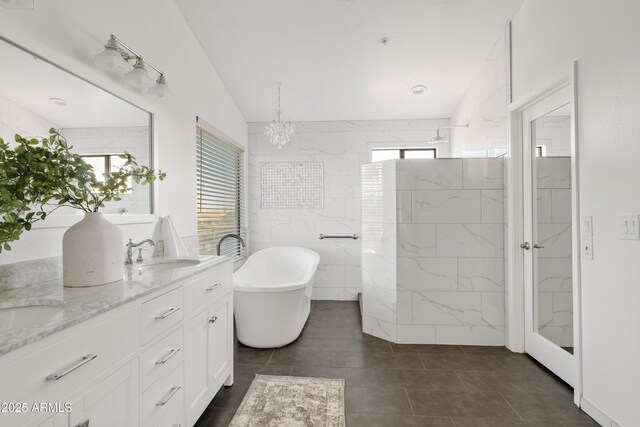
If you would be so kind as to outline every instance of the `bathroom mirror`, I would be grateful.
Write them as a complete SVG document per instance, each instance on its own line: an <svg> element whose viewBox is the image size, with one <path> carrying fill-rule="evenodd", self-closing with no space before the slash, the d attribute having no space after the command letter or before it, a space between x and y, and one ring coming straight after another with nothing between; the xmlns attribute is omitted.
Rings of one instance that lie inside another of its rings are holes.
<svg viewBox="0 0 640 427"><path fill-rule="evenodd" d="M58 129L77 153L83 155L88 163L92 165L98 177L104 171L118 167L123 160L118 156L126 151L134 155L139 163L152 167L151 114L39 56L20 47L8 40L0 37L0 56L2 63L0 70L0 136L9 144L13 143L16 133L26 137L42 138L48 136L50 127ZM139 186L132 182L132 192L122 195L122 200L109 202L101 211L106 214L152 214L152 186ZM64 208L53 213L57 217L64 215L79 215L75 210Z"/></svg>
<svg viewBox="0 0 640 427"><path fill-rule="evenodd" d="M531 158L534 163L532 170L535 176L533 192L533 199L535 204L534 237L536 244L534 252L534 290L536 294L537 332L544 337L566 351L573 353L572 232L571 150L571 115L570 104L567 104L531 121L532 148L533 152Z"/></svg>

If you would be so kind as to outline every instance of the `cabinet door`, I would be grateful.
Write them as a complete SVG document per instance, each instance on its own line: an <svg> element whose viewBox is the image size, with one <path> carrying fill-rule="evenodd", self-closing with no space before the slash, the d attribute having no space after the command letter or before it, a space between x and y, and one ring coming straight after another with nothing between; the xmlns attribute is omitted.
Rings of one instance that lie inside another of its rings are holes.
<svg viewBox="0 0 640 427"><path fill-rule="evenodd" d="M72 404L72 410L70 414L70 427L83 426L87 425L91 427L139 427L139 395L138 360L136 359L131 362L108 377L86 393Z"/></svg>
<svg viewBox="0 0 640 427"><path fill-rule="evenodd" d="M185 388L188 425L193 425L202 413L214 396L210 380L210 365L209 361L210 335L209 309L204 309L193 317L187 320L185 335Z"/></svg>
<svg viewBox="0 0 640 427"><path fill-rule="evenodd" d="M215 391L220 388L225 381L230 372L232 360L232 331L233 323L231 306L231 299L226 297L212 306L210 310L210 321L212 321L210 329L210 360L211 384Z"/></svg>

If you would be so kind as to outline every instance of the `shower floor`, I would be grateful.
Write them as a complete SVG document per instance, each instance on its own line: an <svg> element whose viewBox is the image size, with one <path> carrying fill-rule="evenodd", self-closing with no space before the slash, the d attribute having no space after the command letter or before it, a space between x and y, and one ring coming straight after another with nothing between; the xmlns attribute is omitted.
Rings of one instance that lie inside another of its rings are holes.
<svg viewBox="0 0 640 427"><path fill-rule="evenodd" d="M557 427L598 426L595 422L573 404L573 390L528 356L512 353L504 347L422 345L397 345L362 333L358 302L314 301L309 319L300 338L296 342L279 349L250 349L236 342L235 355L235 384L221 390L197 423L197 427L227 426L233 417L255 374L307 376L345 379L345 401L347 427L406 426L491 427Z"/></svg>

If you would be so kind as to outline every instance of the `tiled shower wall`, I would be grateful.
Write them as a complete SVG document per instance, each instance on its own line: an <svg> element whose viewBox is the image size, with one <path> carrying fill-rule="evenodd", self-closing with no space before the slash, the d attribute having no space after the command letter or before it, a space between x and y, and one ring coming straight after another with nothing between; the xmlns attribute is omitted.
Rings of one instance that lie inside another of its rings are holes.
<svg viewBox="0 0 640 427"><path fill-rule="evenodd" d="M437 127L450 124L448 119L421 120L295 122L295 134L290 143L279 149L272 145L264 134L265 123L249 123L249 253L267 247L281 245L291 245L307 247L318 252L321 259L315 279L314 299L355 300L362 287L361 272L361 240L318 240L318 233L346 235L361 232L361 165L369 160L368 153L372 147L415 147L426 146L426 141L435 136ZM276 161L306 161L323 162L324 174L324 209L261 209L260 163ZM448 156L448 145L437 145L440 156Z"/></svg>
<svg viewBox="0 0 640 427"><path fill-rule="evenodd" d="M504 345L504 325L503 172L502 159L437 159L392 161L363 166L363 259L364 331L376 336L401 343Z"/></svg>

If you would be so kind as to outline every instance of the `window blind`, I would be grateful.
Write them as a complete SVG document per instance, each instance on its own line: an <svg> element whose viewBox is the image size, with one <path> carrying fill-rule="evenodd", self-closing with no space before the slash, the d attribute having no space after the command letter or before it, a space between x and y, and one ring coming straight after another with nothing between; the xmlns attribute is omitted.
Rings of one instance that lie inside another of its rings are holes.
<svg viewBox="0 0 640 427"><path fill-rule="evenodd" d="M240 235L244 239L246 238L245 215L245 186L244 151L234 145L220 139L199 125L196 128L197 152L197 222L200 254L215 254L218 241L225 235L231 233ZM228 255L238 260L246 256L246 251L237 239L228 238L224 241L221 248L221 255Z"/></svg>

